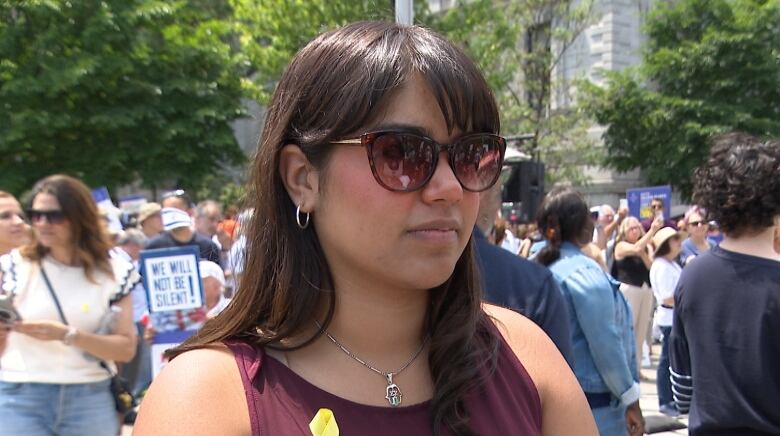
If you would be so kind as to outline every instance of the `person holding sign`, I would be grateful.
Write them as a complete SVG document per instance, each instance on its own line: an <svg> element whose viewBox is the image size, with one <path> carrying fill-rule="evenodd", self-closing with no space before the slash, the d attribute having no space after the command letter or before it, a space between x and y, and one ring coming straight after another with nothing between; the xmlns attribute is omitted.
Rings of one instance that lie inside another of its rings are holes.
<svg viewBox="0 0 780 436"><path fill-rule="evenodd" d="M101 228L99 215L88 188L79 180L63 175L53 175L42 180L33 187L32 208L28 213L33 225L34 237L32 242L0 258L0 284L3 294L12 296L15 307L21 316L7 337L0 364L0 435L47 434L70 435L81 434L115 436L118 430L118 421L110 386L111 373L115 372L113 361L126 362L131 360L136 350L136 336L130 292L139 278L130 262L109 255L110 243Z"/></svg>
<svg viewBox="0 0 780 436"><path fill-rule="evenodd" d="M281 79L269 107L247 195L254 214L246 233L245 269L233 302L175 351L144 399L134 431L137 435L307 434L319 411L326 408L342 434L495 434L596 435L596 426L578 382L551 340L532 322L513 311L482 303L471 238L479 206L479 193L493 186L502 168L505 140L499 136L498 110L489 87L473 62L449 42L426 28L381 22L360 22L321 35L298 52Z"/></svg>
<svg viewBox="0 0 780 436"><path fill-rule="evenodd" d="M177 247L194 246L198 248L200 257L205 260L209 260L219 264L220 260L220 250L215 243L209 239L194 232L192 226L192 219L187 213L177 208L167 207L161 210L163 224L165 231L161 234L148 241L146 249L176 248Z"/></svg>

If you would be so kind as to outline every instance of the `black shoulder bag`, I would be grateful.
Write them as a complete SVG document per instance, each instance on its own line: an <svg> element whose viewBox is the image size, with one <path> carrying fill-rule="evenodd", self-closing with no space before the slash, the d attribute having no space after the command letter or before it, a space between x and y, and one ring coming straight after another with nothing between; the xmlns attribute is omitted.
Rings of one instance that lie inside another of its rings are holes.
<svg viewBox="0 0 780 436"><path fill-rule="evenodd" d="M116 411L121 414L125 414L133 410L135 400L129 389L127 382L119 375L113 373L105 361L101 360L100 365L111 377L110 389L114 399ZM53 299L60 318L65 325L69 325L62 309L59 301L48 277L44 269L42 263L40 266L42 276L47 287Z"/></svg>

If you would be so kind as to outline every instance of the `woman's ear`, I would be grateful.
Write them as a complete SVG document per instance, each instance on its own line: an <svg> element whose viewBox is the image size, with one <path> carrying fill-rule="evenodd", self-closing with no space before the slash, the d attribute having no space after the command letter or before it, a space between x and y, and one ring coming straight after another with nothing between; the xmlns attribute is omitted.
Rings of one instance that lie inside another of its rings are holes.
<svg viewBox="0 0 780 436"><path fill-rule="evenodd" d="M282 181L291 199L296 206L300 206L302 212L312 212L314 208L319 192L318 179L318 172L311 164L300 148L294 144L287 144L281 149L279 164L279 170Z"/></svg>

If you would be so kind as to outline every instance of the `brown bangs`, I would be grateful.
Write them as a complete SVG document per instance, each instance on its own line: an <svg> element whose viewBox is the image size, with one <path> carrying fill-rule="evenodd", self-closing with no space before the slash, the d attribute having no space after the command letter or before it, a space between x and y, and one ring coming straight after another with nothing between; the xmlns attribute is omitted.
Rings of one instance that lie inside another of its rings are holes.
<svg viewBox="0 0 780 436"><path fill-rule="evenodd" d="M302 51L316 51L319 55L300 57L307 60L290 65L289 77L296 77L298 82L309 82L300 98L302 104L291 120L284 143L298 143L317 164L317 156L325 151L311 149L336 138L363 133L359 131L376 119L389 98L416 74L420 74L429 85L441 109L450 132L456 128L466 132L483 132L498 133L500 129L499 115L492 92L481 74L464 53L433 32L417 27L398 26L392 23L370 22L323 34Z"/></svg>

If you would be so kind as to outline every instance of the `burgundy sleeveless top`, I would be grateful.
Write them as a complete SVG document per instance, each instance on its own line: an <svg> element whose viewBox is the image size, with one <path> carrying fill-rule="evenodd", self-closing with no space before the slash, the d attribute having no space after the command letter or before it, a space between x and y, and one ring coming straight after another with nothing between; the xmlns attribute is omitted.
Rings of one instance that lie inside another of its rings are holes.
<svg viewBox="0 0 780 436"><path fill-rule="evenodd" d="M308 425L321 407L331 410L342 435L432 435L432 420L430 401L396 408L371 406L356 403L331 394L309 383L276 359L266 356L263 349L238 341L229 341L225 343L234 354L239 369L247 400L253 436L291 436L312 435ZM496 371L483 385L466 396L465 405L470 417L470 428L481 435L541 435L541 405L539 395L531 378L502 337ZM445 428L442 434L451 435Z"/></svg>

